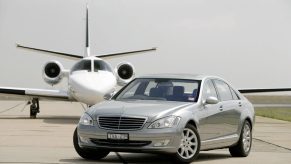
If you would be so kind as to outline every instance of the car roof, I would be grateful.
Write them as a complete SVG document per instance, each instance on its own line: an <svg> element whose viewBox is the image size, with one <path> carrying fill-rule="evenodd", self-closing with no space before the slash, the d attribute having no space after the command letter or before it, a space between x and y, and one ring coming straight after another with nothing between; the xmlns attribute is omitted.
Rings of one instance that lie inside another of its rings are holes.
<svg viewBox="0 0 291 164"><path fill-rule="evenodd" d="M136 77L139 78L159 78L176 79L181 79L198 80L204 80L208 78L215 78L222 79L220 78L215 76L203 75L195 74L197 75L193 74L151 74L147 75L144 75Z"/></svg>

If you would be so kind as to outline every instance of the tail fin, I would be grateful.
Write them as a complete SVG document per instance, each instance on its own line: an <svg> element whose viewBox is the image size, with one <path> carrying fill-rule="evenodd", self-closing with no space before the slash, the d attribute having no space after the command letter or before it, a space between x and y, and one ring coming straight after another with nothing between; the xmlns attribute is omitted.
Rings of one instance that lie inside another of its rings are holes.
<svg viewBox="0 0 291 164"><path fill-rule="evenodd" d="M20 44L16 44L17 47L31 50L43 52L50 53L53 55L66 58L78 60L83 58L85 57L89 57L90 55L90 40L89 35L90 37L89 30L89 8L87 3L86 6L86 27L85 46L85 51L83 57L78 55L66 53L55 51L48 50L44 49L35 48L21 45ZM107 59L124 56L142 53L150 51L154 51L158 48L154 47L153 48L147 49L137 50L125 52L120 52L116 53L106 54L96 55L96 57Z"/></svg>
<svg viewBox="0 0 291 164"><path fill-rule="evenodd" d="M86 44L84 57L89 57L90 55L90 45L89 30L89 8L87 3L86 8Z"/></svg>

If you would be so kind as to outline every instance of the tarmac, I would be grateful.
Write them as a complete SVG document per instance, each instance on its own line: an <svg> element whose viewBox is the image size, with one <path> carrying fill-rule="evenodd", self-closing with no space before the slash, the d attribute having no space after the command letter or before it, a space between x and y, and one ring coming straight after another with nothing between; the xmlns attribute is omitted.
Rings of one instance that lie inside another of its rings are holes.
<svg viewBox="0 0 291 164"><path fill-rule="evenodd" d="M72 140L73 132L80 117L84 111L83 107L78 103L56 102L41 102L41 112L36 119L29 119L29 106L23 109L23 104L9 110L7 109L20 103L20 102L10 101L12 102L0 102L0 163L10 164L29 163L51 164L58 163L81 163L79 164L91 163L172 163L171 159L166 155L127 153L120 153L112 152L105 158L99 161L87 161L78 156L73 147ZM231 157L227 149L216 150L201 152L195 163L235 164L248 163L254 163L275 164L273 163L287 164L291 164L291 122L281 121L257 116L254 131L254 137L252 150L249 156L245 158L235 158Z"/></svg>

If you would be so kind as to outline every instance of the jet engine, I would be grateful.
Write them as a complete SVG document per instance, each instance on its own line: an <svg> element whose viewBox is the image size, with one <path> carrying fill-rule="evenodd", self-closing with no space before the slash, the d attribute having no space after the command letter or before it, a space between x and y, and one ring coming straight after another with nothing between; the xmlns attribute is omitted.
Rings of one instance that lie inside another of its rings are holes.
<svg viewBox="0 0 291 164"><path fill-rule="evenodd" d="M60 62L56 61L50 61L46 63L43 68L43 78L45 82L51 85L54 85L59 83L62 79L64 75L64 68L62 64Z"/></svg>
<svg viewBox="0 0 291 164"><path fill-rule="evenodd" d="M126 84L131 81L134 77L135 73L135 70L132 64L125 62L118 64L116 68L115 67L115 72L117 77L117 81L118 85L121 85L122 86Z"/></svg>

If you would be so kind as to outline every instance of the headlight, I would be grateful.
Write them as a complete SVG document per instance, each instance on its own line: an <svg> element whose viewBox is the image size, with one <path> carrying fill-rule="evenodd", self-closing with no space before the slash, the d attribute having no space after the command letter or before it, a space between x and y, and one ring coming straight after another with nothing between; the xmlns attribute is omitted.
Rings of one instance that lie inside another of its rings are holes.
<svg viewBox="0 0 291 164"><path fill-rule="evenodd" d="M154 129L167 128L174 127L172 126L178 125L179 122L181 118L176 116L171 116L167 117L154 121L148 128Z"/></svg>
<svg viewBox="0 0 291 164"><path fill-rule="evenodd" d="M93 119L86 113L84 113L82 117L80 119L79 124L86 125L94 126L93 125Z"/></svg>

